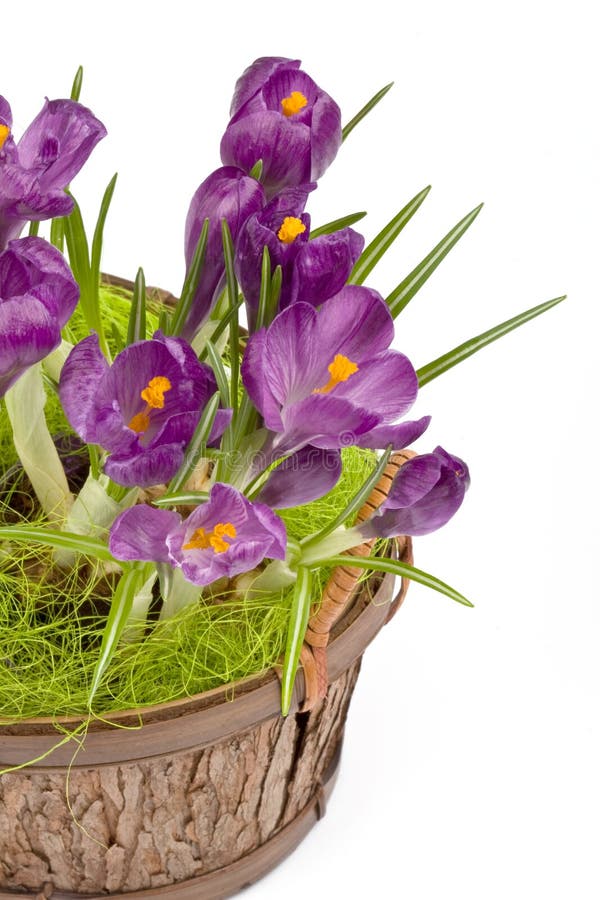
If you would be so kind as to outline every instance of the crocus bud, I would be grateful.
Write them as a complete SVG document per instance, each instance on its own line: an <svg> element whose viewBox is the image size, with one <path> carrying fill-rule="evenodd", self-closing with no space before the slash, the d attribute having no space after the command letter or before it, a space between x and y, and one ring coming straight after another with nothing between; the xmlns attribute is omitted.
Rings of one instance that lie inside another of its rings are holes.
<svg viewBox="0 0 600 900"><path fill-rule="evenodd" d="M223 285L225 268L222 238L222 219L226 220L234 241L247 218L265 205L265 195L262 186L253 178L246 175L241 169L231 166L226 166L216 170L199 186L192 199L187 216L185 232L185 250L186 266L190 267L205 219L209 219L209 227L203 267L194 301L182 333L190 342L202 324L206 321Z"/></svg>
<svg viewBox="0 0 600 900"><path fill-rule="evenodd" d="M333 99L318 86L307 74L300 70L298 60L265 57L257 60L245 71L237 83L232 104L232 117L221 142L221 157L224 164L238 166L248 173L259 159L263 164L261 180L269 197L286 187L300 185L320 178L337 154L342 138L340 109Z"/></svg>

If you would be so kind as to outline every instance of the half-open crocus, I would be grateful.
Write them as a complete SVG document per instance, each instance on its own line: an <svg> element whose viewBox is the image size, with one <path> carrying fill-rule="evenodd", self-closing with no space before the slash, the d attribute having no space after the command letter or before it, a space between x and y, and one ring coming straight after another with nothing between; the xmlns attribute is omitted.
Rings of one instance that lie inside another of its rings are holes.
<svg viewBox="0 0 600 900"><path fill-rule="evenodd" d="M470 483L469 471L465 463L439 446L431 453L417 456L404 463L396 475L388 496L375 515L358 528L365 539L376 537L391 537L401 535L421 536L434 531L446 524L459 508Z"/></svg>
<svg viewBox="0 0 600 900"><path fill-rule="evenodd" d="M249 217L241 229L236 248L236 272L246 301L250 326L255 322L259 302L263 247L268 247L272 269L278 265L283 269L279 309L284 309L292 303L302 301L315 306L320 305L342 289L364 245L363 237L350 228L310 240L310 217L304 210L308 194L316 185L310 184L282 191L261 210Z"/></svg>
<svg viewBox="0 0 600 900"><path fill-rule="evenodd" d="M184 453L207 401L218 389L211 369L198 361L190 346L181 339L167 337L157 331L152 339L137 342L125 348L110 366L100 350L97 336L93 333L74 347L64 365L60 382L60 398L70 424L85 442L99 445L110 453L104 470L118 485L146 487L166 482L175 474L182 462ZM218 439L230 420L231 410L219 410L210 436L212 441Z"/></svg>
<svg viewBox="0 0 600 900"><path fill-rule="evenodd" d="M405 355L389 349L394 333L392 317L384 300L373 290L358 286L347 286L318 310L306 303L294 303L277 316L269 328L258 331L249 340L242 367L244 384L271 434L262 450L268 461L292 453L307 445L333 450L352 445L376 449L388 446L399 449L416 440L426 429L429 419L393 424L410 409L417 395L418 381L414 368Z"/></svg>
<svg viewBox="0 0 600 900"><path fill-rule="evenodd" d="M48 100L16 144L13 138L11 109L6 99L0 96L0 249L4 248L9 240L18 236L26 221L47 219L70 214L73 208L73 201L65 192L66 187L83 166L98 141L106 135L106 128L86 107L72 100Z"/></svg>
<svg viewBox="0 0 600 900"><path fill-rule="evenodd" d="M238 166L248 173L260 159L263 163L261 180L270 197L285 187L302 184L319 179L333 160L341 144L342 137L340 109L330 96L323 91L308 75L299 69L300 61L281 58L267 57L256 60L243 74L237 82L231 108L232 117L221 142L221 157L224 164Z"/></svg>
<svg viewBox="0 0 600 900"><path fill-rule="evenodd" d="M61 330L73 313L79 297L79 289L66 262L60 252L41 237L29 237L9 242L8 248L0 253L0 398L28 368L44 358L59 346L61 339Z"/></svg>
<svg viewBox="0 0 600 900"><path fill-rule="evenodd" d="M249 571L259 565L265 558L284 559L286 551L286 531L282 520L265 504L248 501L239 491L228 485L218 483L213 486L208 502L199 505L185 521L175 512L142 505L135 506L122 513L115 521L111 529L109 546L112 553L117 559L161 562L180 569L187 580L197 585L207 585L222 577L232 577Z"/></svg>
<svg viewBox="0 0 600 900"><path fill-rule="evenodd" d="M183 337L190 341L207 318L223 286L225 267L222 238L222 219L227 221L233 241L237 239L240 229L248 217L262 208L265 203L264 190L257 180L247 175L239 168L228 166L216 170L199 186L192 199L187 216L185 232L185 259L189 270L205 219L209 218L209 228L202 272L193 303L182 332Z"/></svg>

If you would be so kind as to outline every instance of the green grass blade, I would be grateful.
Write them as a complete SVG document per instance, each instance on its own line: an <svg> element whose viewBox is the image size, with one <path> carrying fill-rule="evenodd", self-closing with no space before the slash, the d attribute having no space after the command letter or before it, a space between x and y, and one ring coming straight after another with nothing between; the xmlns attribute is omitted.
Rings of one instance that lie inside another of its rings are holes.
<svg viewBox="0 0 600 900"><path fill-rule="evenodd" d="M196 292L203 268L210 221L206 218L194 253L193 258L185 279L180 298L175 309L171 322L171 333L176 336L180 334L185 325Z"/></svg>
<svg viewBox="0 0 600 900"><path fill-rule="evenodd" d="M220 355L212 341L207 340L206 345L208 361L213 370L217 383L221 397L221 401L224 408L230 408L231 404L230 397L230 392L228 378Z"/></svg>
<svg viewBox="0 0 600 900"><path fill-rule="evenodd" d="M215 393L208 401L188 446L180 468L168 484L167 493L171 495L179 492L191 474L196 464L203 455L203 449L208 443L220 401L219 393Z"/></svg>
<svg viewBox="0 0 600 900"><path fill-rule="evenodd" d="M114 562L114 558L105 543L96 539L83 535L67 532L59 532L48 529L32 526L1 526L0 531L0 539L22 543L37 543L57 549L66 549L101 561Z"/></svg>
<svg viewBox="0 0 600 900"><path fill-rule="evenodd" d="M481 210L483 204L480 204L459 222L422 261L394 290L386 299L394 318L402 311L434 271L471 225Z"/></svg>
<svg viewBox="0 0 600 900"><path fill-rule="evenodd" d="M281 701L282 713L285 717L289 712L293 695L293 689L301 650L307 628L312 600L312 575L309 569L303 567L299 567L291 609L281 681Z"/></svg>
<svg viewBox="0 0 600 900"><path fill-rule="evenodd" d="M420 388L421 387L486 346L557 305L565 299L566 294L529 309L458 346L417 370Z"/></svg>
<svg viewBox="0 0 600 900"><path fill-rule="evenodd" d="M50 227L50 242L58 251L64 253L65 236L64 217L61 217L52 219Z"/></svg>
<svg viewBox="0 0 600 900"><path fill-rule="evenodd" d="M438 592L463 605L473 607L472 603L460 593L450 586L436 577L422 570L402 562L374 556L360 557L348 555L340 555L317 561L312 565L319 566L323 565L332 566L349 566L388 573L410 579Z"/></svg>
<svg viewBox="0 0 600 900"><path fill-rule="evenodd" d="M79 101L81 92L83 77L83 67L79 66L76 73L73 81L70 95L70 99L75 101Z"/></svg>
<svg viewBox="0 0 600 900"><path fill-rule="evenodd" d="M328 234L334 233L344 228L349 227L361 220L367 215L366 211L361 211L337 219L323 225L311 231L310 236L311 240L317 237Z"/></svg>
<svg viewBox="0 0 600 900"><path fill-rule="evenodd" d="M371 271L386 252L421 205L430 191L432 186L428 186L418 194L393 218L387 224L364 250L355 265L350 275L348 283L359 285L363 283Z"/></svg>
<svg viewBox="0 0 600 900"><path fill-rule="evenodd" d="M90 708L103 676L114 654L129 618L136 593L143 583L146 566L134 566L125 571L121 577L111 600L111 607L103 634L98 658L94 672L88 698L88 707Z"/></svg>
<svg viewBox="0 0 600 900"><path fill-rule="evenodd" d="M374 108L393 86L393 82L391 82L376 93L368 102L342 129L342 141L345 141L354 128L367 116L370 111Z"/></svg>
<svg viewBox="0 0 600 900"><path fill-rule="evenodd" d="M29 226L28 233L29 236L37 236L39 233L40 221L31 221Z"/></svg>
<svg viewBox="0 0 600 900"><path fill-rule="evenodd" d="M225 266L227 294L229 303L229 312L231 313L229 342L230 376L230 393L234 419L237 414L238 406L238 391L240 376L239 320L238 311L239 288L234 269L234 246L227 220L222 219L222 236Z"/></svg>
<svg viewBox="0 0 600 900"><path fill-rule="evenodd" d="M140 266L136 276L133 293L127 333L127 344L129 345L137 341L144 340L146 335L146 287L143 269Z"/></svg>

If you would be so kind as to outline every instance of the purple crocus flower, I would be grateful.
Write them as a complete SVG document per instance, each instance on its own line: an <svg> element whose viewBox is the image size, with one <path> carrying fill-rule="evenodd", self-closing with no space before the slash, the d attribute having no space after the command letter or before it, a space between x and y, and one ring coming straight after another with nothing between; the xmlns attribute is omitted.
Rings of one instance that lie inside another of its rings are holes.
<svg viewBox="0 0 600 900"><path fill-rule="evenodd" d="M405 355L388 349L394 335L393 321L386 303L377 292L364 287L347 286L318 310L306 303L294 303L278 315L269 328L258 331L249 340L242 367L243 380L250 396L271 433L263 450L268 460L293 453L309 444L315 447L334 450L350 445L372 448L391 446L398 450L417 439L429 425L429 416L412 423L392 424L410 409L417 395L418 383L414 368Z"/></svg>
<svg viewBox="0 0 600 900"><path fill-rule="evenodd" d="M187 580L197 585L207 585L222 577L232 577L249 571L261 563L266 557L283 560L286 553L286 531L282 520L266 505L249 501L233 487L218 483L213 486L208 501L197 507L184 521L178 513L145 505L137 505L123 512L115 521L111 529L109 545L112 553L117 559L161 562L180 569Z"/></svg>
<svg viewBox="0 0 600 900"><path fill-rule="evenodd" d="M72 100L46 100L44 107L26 130L17 145L12 136L12 118L10 106L4 97L0 97L0 250L7 245L7 241L18 236L26 222L30 220L42 220L70 214L73 207L73 200L65 194L65 188L79 171L100 139L106 135L106 128L87 108Z"/></svg>
<svg viewBox="0 0 600 900"><path fill-rule="evenodd" d="M350 228L310 240L310 217L304 210L308 194L317 185L311 184L284 190L261 210L248 218L241 230L236 249L236 271L248 308L250 327L255 323L260 293L262 256L263 248L268 246L272 268L278 265L282 266L282 283L279 308L283 309L295 302L302 301L317 307L341 290L364 246L364 238Z"/></svg>
<svg viewBox="0 0 600 900"><path fill-rule="evenodd" d="M137 342L125 348L110 366L100 350L97 336L93 333L74 347L64 365L60 382L60 398L68 420L84 441L101 445L110 454L105 464L105 471L118 485L145 487L166 482L174 475L182 462L185 448L189 442L205 405L217 388L212 369L198 361L190 346L181 339L167 337L157 331L152 339ZM219 410L210 436L213 441L220 437L230 420L231 410Z"/></svg>
<svg viewBox="0 0 600 900"><path fill-rule="evenodd" d="M333 160L341 144L341 114L338 106L308 75L299 69L300 61L274 57L265 57L257 60L246 70L237 82L231 108L231 119L221 142L221 157L224 164L238 166L248 173L259 159L264 163L261 178L269 197L286 187L302 184L319 179Z"/></svg>
<svg viewBox="0 0 600 900"><path fill-rule="evenodd" d="M28 368L44 358L60 345L61 331L75 309L79 296L79 289L62 254L46 241L38 237L28 237L10 242L7 249L0 253L0 398Z"/></svg>
<svg viewBox="0 0 600 900"><path fill-rule="evenodd" d="M205 219L210 221L203 268L193 305L182 332L183 337L190 341L207 318L223 286L225 267L223 251L221 224L223 219L227 221L234 243L242 226L248 217L262 208L266 202L263 188L256 179L247 176L241 169L227 166L216 170L201 184L193 196L187 216L185 232L185 256L188 269L191 264Z"/></svg>
<svg viewBox="0 0 600 900"><path fill-rule="evenodd" d="M388 496L375 515L358 528L365 539L376 537L391 537L401 535L425 535L440 528L447 523L461 505L470 482L469 472L465 462L438 446L432 453L417 456L404 463L396 475Z"/></svg>

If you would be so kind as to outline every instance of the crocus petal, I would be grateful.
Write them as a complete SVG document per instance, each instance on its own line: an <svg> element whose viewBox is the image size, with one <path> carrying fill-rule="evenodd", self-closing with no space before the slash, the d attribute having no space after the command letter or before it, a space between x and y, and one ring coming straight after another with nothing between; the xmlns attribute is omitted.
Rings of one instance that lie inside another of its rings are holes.
<svg viewBox="0 0 600 900"><path fill-rule="evenodd" d="M60 344L60 335L46 309L34 298L22 297L17 300L10 300L0 304L0 398L12 386L23 372L54 350Z"/></svg>
<svg viewBox="0 0 600 900"><path fill-rule="evenodd" d="M379 425L368 432L357 437L356 446L368 449L384 449L389 446L394 450L400 450L413 444L426 431L431 419L429 415L418 420L403 422L396 425Z"/></svg>
<svg viewBox="0 0 600 900"><path fill-rule="evenodd" d="M241 108L262 86L273 73L283 67L294 69L300 68L300 60L294 60L282 57L263 57L254 61L242 74L237 81L235 87L230 109L230 114L233 118Z"/></svg>
<svg viewBox="0 0 600 900"><path fill-rule="evenodd" d="M341 454L335 450L325 450L311 446L307 446L286 459L271 472L260 492L259 499L273 508L280 509L302 505L322 497L332 489L338 481L342 471Z"/></svg>
<svg viewBox="0 0 600 900"><path fill-rule="evenodd" d="M311 179L315 180L319 179L329 166L337 154L342 141L341 111L337 104L323 91L321 95L316 101L312 112L312 128L313 138L311 144Z"/></svg>
<svg viewBox="0 0 600 900"><path fill-rule="evenodd" d="M365 238L348 227L333 234L323 235L307 243L302 249L295 262L295 276L297 284L295 300L309 303L314 306L318 306L339 292L345 284L355 263L363 249ZM281 301L280 308L284 308L285 304Z"/></svg>
<svg viewBox="0 0 600 900"><path fill-rule="evenodd" d="M97 400L99 387L108 371L109 366L99 347L99 340L97 334L91 334L76 345L70 353L62 368L59 392L62 406L71 425L87 443L96 443L98 437L95 420L90 420L90 413Z"/></svg>
<svg viewBox="0 0 600 900"><path fill-rule="evenodd" d="M126 487L147 487L168 482L175 474L183 461L184 451L180 442L171 444L161 444L127 455L111 454L106 461L104 467L106 474L117 483Z"/></svg>
<svg viewBox="0 0 600 900"><path fill-rule="evenodd" d="M174 512L153 507L143 504L139 504L126 510L117 517L111 528L108 548L117 559L162 562L167 564L170 560L166 539L167 534L177 528L182 518Z"/></svg>
<svg viewBox="0 0 600 900"><path fill-rule="evenodd" d="M359 365L360 378L351 378L335 387L335 396L341 398L351 398L354 403L377 410L383 422L390 422L405 414L412 407L418 392L418 379L413 366L405 355L389 349Z"/></svg>
<svg viewBox="0 0 600 900"><path fill-rule="evenodd" d="M268 504L261 502L252 502L252 511L258 522L269 536L270 541L267 552L269 558L284 560L286 556L287 546L287 534L285 525L281 519L275 514Z"/></svg>
<svg viewBox="0 0 600 900"><path fill-rule="evenodd" d="M318 448L333 449L356 445L358 437L374 428L381 421L377 415L364 408L357 407L348 400L337 398L331 395L314 394L285 409L283 420L285 430L283 436L275 441L275 447L282 451L290 452L299 449L306 444L312 444Z"/></svg>
<svg viewBox="0 0 600 900"><path fill-rule="evenodd" d="M25 168L40 170L40 186L44 192L66 187L83 166L95 146L106 134L106 129L88 108L72 100L47 100L43 108L26 130L18 143L19 161Z"/></svg>
<svg viewBox="0 0 600 900"><path fill-rule="evenodd" d="M244 384L252 402L261 413L268 428L279 432L283 427L280 412L280 406L270 389L268 376L265 364L266 329L262 329L253 335L248 343L244 356L241 369Z"/></svg>
<svg viewBox="0 0 600 900"><path fill-rule="evenodd" d="M325 303L319 313L318 326L321 337L321 347L330 362L336 353L342 353L352 360L360 363L361 359L370 358L388 349L394 337L393 319L386 303L378 292L363 286L347 285L337 294Z"/></svg>

